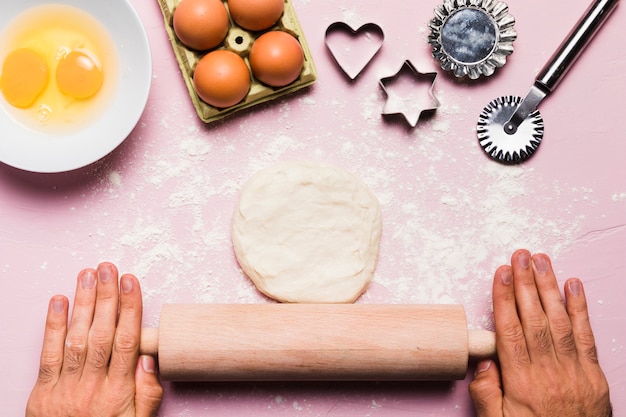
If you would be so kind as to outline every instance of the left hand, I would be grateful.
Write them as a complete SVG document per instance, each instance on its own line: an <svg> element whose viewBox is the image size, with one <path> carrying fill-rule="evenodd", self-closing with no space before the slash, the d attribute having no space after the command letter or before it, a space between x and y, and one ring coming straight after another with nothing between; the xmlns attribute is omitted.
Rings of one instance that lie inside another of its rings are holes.
<svg viewBox="0 0 626 417"><path fill-rule="evenodd" d="M118 270L112 263L101 263L97 269L84 269L78 276L75 301L69 328L67 323L69 306L67 298L63 296L54 296L49 303L38 379L27 403L26 417L146 417L155 416L161 401L163 392L156 375L154 357L139 355L142 313L142 302L140 285L136 277L128 274L122 276L118 287Z"/></svg>

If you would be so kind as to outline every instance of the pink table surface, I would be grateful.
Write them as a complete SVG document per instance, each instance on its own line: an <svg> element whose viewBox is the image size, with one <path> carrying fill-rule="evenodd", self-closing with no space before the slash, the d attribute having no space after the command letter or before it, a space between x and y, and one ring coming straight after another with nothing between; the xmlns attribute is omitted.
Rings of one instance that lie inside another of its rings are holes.
<svg viewBox="0 0 626 417"><path fill-rule="evenodd" d="M535 75L589 4L587 0L566 1L510 0L518 34L514 54L496 76L479 82L460 82L439 70L429 53L427 24L438 1L293 0L320 75L313 87L206 126L195 115L166 34L156 0L132 0L148 31L154 63L151 94L142 119L127 140L107 158L83 170L55 175L37 175L0 165L0 370L0 415L20 416L36 377L47 299L58 292L73 297L76 273L105 259L140 277L144 291L144 325L156 327L163 303L266 303L239 269L230 244L230 218L241 185L258 169L284 160L307 159L332 163L353 171L369 185L382 203L384 224L380 260L373 284L359 303L464 303L471 328L492 328L490 285L493 272L519 246L551 254L561 282L570 276L580 276L585 283L602 366L611 385L615 415L626 414L626 311L623 300L626 289L626 178L624 127L626 8L619 8L554 94L541 107L547 130L539 152L523 166L500 166L484 156L475 137L476 118L487 101L504 94L525 95ZM167 383L161 416L436 416L471 416L474 412L467 391L468 379L449 383ZM434 90L442 105L433 117L422 120L414 130L399 120L380 117L385 98L378 81L396 72L407 58L421 71L440 71ZM348 82L325 49L325 28L338 20L356 27L369 22L378 23L386 34L383 49L355 82Z"/></svg>

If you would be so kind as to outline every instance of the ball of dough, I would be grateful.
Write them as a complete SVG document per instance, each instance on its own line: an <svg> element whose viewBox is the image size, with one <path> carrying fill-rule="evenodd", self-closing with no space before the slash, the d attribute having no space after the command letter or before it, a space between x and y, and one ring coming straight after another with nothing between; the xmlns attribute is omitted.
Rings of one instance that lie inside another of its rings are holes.
<svg viewBox="0 0 626 417"><path fill-rule="evenodd" d="M232 236L235 253L241 267L261 292L274 299L284 302L319 303L342 303L355 301L371 282L378 258L382 221L379 202L366 185L352 174L336 167L314 163L293 162L278 165L259 171L244 185L234 214Z"/></svg>

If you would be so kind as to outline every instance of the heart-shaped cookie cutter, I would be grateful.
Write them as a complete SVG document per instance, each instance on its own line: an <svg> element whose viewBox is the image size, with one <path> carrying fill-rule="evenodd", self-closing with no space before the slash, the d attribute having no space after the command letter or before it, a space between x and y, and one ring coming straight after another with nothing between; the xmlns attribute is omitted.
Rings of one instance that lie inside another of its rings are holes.
<svg viewBox="0 0 626 417"><path fill-rule="evenodd" d="M331 55L345 75L352 80L356 79L372 60L381 48L384 40L384 34L380 26L374 23L367 23L361 26L356 30L344 22L335 22L328 26L325 35L325 43Z"/></svg>

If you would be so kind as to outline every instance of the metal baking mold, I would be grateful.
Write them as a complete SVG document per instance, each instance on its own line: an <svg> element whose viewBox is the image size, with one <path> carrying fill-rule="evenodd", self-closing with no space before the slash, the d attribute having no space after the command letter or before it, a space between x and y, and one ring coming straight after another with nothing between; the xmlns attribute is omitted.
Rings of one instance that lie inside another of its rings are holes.
<svg viewBox="0 0 626 417"><path fill-rule="evenodd" d="M513 44L517 37L517 33L514 27L515 19L509 12L507 4L496 0L445 0L443 4L438 6L434 10L434 17L429 24L430 32L428 41L432 48L432 56L440 61L441 67L446 71L451 71L457 78L468 77L475 80L481 76L490 76L499 68L505 65L507 57L513 53L514 49Z"/></svg>
<svg viewBox="0 0 626 417"><path fill-rule="evenodd" d="M325 33L325 43L331 55L342 71L346 75L352 80L356 79L379 51L382 46L384 39L384 34L380 26L374 23L367 23L361 26L356 30L344 22L336 22L329 25Z"/></svg>
<svg viewBox="0 0 626 417"><path fill-rule="evenodd" d="M239 103L233 106L225 108L216 108L201 100L195 91L193 83L193 73L198 61L208 51L194 51L184 46L176 37L172 24L174 10L181 0L158 0L165 24L165 29L170 40L184 80L192 102L200 119L206 123L216 121L236 112L277 98L304 88L314 83L317 78L317 72L307 42L292 4L292 0L285 0L283 15L275 25L261 32L243 30L231 18L229 30L223 43L212 50L219 49L225 49L230 50L240 55L249 67L248 55L254 41L264 33L274 30L282 30L294 36L301 44L304 55L304 65L299 78L287 86L275 88L266 85L255 79L251 72L251 87L246 97ZM223 0L224 6L228 9L227 0Z"/></svg>
<svg viewBox="0 0 626 417"><path fill-rule="evenodd" d="M440 104L439 100L435 97L433 90L437 76L436 72L420 73L409 60L406 60L396 74L380 79L380 85L387 97L382 113L382 115L402 115L411 127L416 127L422 113L427 112L434 112L439 108ZM416 86L421 87L416 90ZM405 93L401 93L403 89Z"/></svg>

